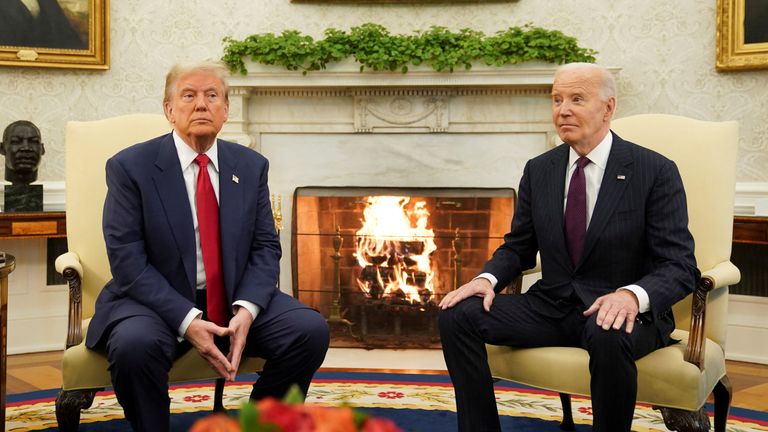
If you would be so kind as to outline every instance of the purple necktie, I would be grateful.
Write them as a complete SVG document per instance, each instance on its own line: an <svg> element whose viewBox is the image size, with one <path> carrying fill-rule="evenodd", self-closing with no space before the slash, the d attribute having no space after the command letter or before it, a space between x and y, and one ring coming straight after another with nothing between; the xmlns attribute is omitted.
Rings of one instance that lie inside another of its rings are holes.
<svg viewBox="0 0 768 432"><path fill-rule="evenodd" d="M576 163L576 167L571 178L567 198L565 213L564 217L565 221L564 230L569 254L574 266L578 264L582 250L586 233L587 225L586 190L586 183L584 171L584 167L591 161L585 157L580 157Z"/></svg>

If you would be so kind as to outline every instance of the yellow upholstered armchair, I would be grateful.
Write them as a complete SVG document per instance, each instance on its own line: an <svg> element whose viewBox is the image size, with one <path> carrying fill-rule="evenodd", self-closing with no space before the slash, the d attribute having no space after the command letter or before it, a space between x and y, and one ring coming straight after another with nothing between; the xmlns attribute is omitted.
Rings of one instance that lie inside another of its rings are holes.
<svg viewBox="0 0 768 432"><path fill-rule="evenodd" d="M676 325L673 337L681 342L654 352L638 360L638 402L649 404L660 410L668 429L678 431L709 431L709 418L703 406L708 396L714 393L714 424L716 432L724 432L730 405L732 389L725 370L725 343L727 328L728 286L740 281L740 272L730 261L732 234L738 128L736 122L708 122L670 115L648 114L613 120L612 129L623 138L659 152L677 163L682 177L688 198L689 226L695 240L695 253L702 276L694 293L674 306ZM524 349L488 345L488 360L494 377L559 392L563 406L562 430L574 430L569 395L590 395L590 380L587 351L579 348L555 347Z"/></svg>
<svg viewBox="0 0 768 432"><path fill-rule="evenodd" d="M96 392L111 385L106 355L85 347L84 338L89 320L93 315L95 301L102 288L111 277L102 230L102 211L106 193L105 164L107 159L125 147L169 132L171 128L163 115L135 114L88 122L68 122L66 129L66 201L68 252L57 258L55 267L69 283L69 309L66 348L63 358L63 385L56 401L56 415L60 431L77 431L81 410L91 407ZM170 374L171 382L217 378L214 372L195 350L191 350L175 362ZM257 372L263 366L264 360L255 358L244 358L239 372ZM214 410L222 410L223 380L218 379L216 385Z"/></svg>

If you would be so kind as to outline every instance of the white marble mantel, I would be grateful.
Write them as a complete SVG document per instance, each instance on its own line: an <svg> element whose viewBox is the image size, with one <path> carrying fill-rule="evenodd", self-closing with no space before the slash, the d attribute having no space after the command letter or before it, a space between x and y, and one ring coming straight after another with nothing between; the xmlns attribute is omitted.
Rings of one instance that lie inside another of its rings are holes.
<svg viewBox="0 0 768 432"><path fill-rule="evenodd" d="M248 64L249 74L233 76L230 80L230 117L222 136L260 150L262 133L276 132L353 133L454 133L532 131L550 134L554 131L549 124L549 95L556 65L534 63L501 67L476 66L469 70L457 70L453 73L437 72L423 66L413 68L406 74L398 72L359 72L359 65L351 61L330 65L326 70L303 73L288 71L280 67Z"/></svg>
<svg viewBox="0 0 768 432"><path fill-rule="evenodd" d="M231 77L230 81L233 87L268 88L293 87L303 88L310 87L363 87L386 86L421 87L428 86L547 86L552 84L556 66L551 64L536 62L498 67L476 64L469 70L456 68L453 72L437 72L426 66L410 66L408 73L394 72L378 72L367 69L362 74L359 70L359 64L352 61L328 64L327 70L313 71L304 74L299 71L292 72L277 66L269 66L251 63L247 65L249 72L246 76L238 75Z"/></svg>

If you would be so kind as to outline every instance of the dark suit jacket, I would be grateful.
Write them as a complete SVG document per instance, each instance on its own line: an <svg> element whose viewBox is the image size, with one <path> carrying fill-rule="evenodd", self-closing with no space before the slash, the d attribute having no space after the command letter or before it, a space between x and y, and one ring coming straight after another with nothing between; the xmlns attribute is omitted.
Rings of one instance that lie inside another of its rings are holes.
<svg viewBox="0 0 768 432"><path fill-rule="evenodd" d="M694 241L689 231L685 192L675 163L653 151L623 140L614 133L612 146L596 204L587 232L580 262L574 267L567 251L563 228L565 183L569 146L563 144L529 161L526 166L521 180L518 201L510 232L483 269L499 279L497 290L501 290L523 271L535 266L536 254L540 251L542 277L529 291L552 301L553 305L575 293L587 307L597 298L629 284L638 284L649 294L651 310L645 316L653 321L665 339L674 327L670 311L672 305L692 292L699 275L694 256Z"/></svg>
<svg viewBox="0 0 768 432"><path fill-rule="evenodd" d="M122 150L106 163L106 173L108 191L104 205L103 228L113 279L104 287L97 300L95 314L89 326L86 343L89 348L95 346L110 325L128 316L155 313L175 332L191 308L195 306L196 280L196 246L191 209L172 135L168 134ZM237 144L219 140L218 145L220 191L219 192L222 260L224 284L229 305L236 300L248 300L266 311L277 291L278 266L281 250L272 215L267 184L268 161L252 150Z"/></svg>

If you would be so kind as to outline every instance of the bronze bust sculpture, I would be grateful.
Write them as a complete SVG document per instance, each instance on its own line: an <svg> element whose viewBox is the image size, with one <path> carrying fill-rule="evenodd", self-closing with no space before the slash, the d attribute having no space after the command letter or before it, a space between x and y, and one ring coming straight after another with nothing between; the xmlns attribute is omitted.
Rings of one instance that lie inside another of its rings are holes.
<svg viewBox="0 0 768 432"><path fill-rule="evenodd" d="M42 156L45 152L44 144L42 143L39 129L31 122L24 120L19 120L8 125L3 134L3 139L0 146L0 153L6 157L5 179L13 184L28 184L37 180L38 168Z"/></svg>
<svg viewBox="0 0 768 432"><path fill-rule="evenodd" d="M0 153L6 157L5 170L5 180L13 183L4 187L4 212L18 212L43 211L43 186L29 184L37 180L38 168L45 150L39 128L31 122L24 120L19 120L8 125L4 131L2 141L0 145Z"/></svg>

